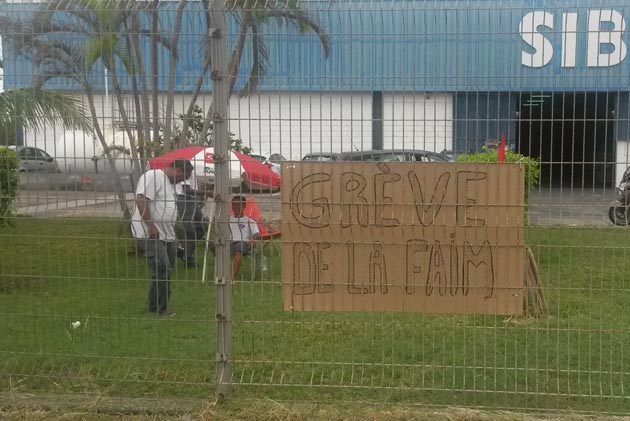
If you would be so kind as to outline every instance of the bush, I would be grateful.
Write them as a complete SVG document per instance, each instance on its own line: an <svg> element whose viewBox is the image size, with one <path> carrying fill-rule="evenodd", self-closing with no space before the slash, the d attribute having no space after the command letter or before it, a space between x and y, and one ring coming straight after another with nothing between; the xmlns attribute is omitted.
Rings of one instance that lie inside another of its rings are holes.
<svg viewBox="0 0 630 421"><path fill-rule="evenodd" d="M529 193L533 188L537 186L540 180L540 164L538 160L508 150L506 151L505 162L508 163L521 163L525 168L525 203L527 207L529 197ZM484 147L482 153L468 154L457 156L457 162L473 162L494 163L498 163L498 150Z"/></svg>
<svg viewBox="0 0 630 421"><path fill-rule="evenodd" d="M18 178L17 174L18 162L18 158L15 152L5 147L0 147L0 227L5 225L10 222L10 218L13 214L12 205L17 195L18 185Z"/></svg>

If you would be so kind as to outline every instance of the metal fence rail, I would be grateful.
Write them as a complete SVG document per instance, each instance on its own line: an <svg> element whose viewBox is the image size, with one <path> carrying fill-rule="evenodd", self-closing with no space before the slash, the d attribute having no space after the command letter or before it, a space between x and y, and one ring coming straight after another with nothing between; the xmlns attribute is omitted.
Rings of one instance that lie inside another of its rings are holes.
<svg viewBox="0 0 630 421"><path fill-rule="evenodd" d="M625 199L610 207L629 161L628 26L630 7L623 2L547 2L543 8L526 1L304 2L278 1L162 2L70 1L0 3L4 91L0 93L0 142L13 152L0 148L0 390L5 393L64 394L79 393L117 396L204 397L214 393L285 400L352 401L510 409L629 413L627 385L630 381L626 303L630 299ZM143 173L156 165L155 157L187 147L208 147L193 164L201 189L213 184L215 197L200 201L201 222L211 234L192 234L182 217L175 225L179 246L197 244L194 266L177 257L172 271L170 306L178 315L166 318L147 312L147 285L151 271L128 226ZM234 193L256 199L269 238L259 240L233 280L229 217ZM526 249L532 250L547 308L540 314L523 311L525 256ZM486 269L492 276L492 289L471 283L469 297L458 281ZM472 180L463 174L483 173L483 185L461 193ZM496 249L483 261L487 239ZM497 162L504 147L507 164ZM427 261L413 260L427 251Z"/></svg>

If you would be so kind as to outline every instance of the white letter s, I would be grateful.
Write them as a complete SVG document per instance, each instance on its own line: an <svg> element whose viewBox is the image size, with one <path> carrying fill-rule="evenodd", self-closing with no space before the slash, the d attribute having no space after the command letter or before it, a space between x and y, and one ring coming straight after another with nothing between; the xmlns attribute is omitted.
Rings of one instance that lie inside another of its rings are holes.
<svg viewBox="0 0 630 421"><path fill-rule="evenodd" d="M530 67L542 67L549 63L553 56L553 48L551 42L542 34L537 31L538 26L543 26L553 30L553 14L542 11L536 11L528 13L524 16L519 26L519 32L524 42L525 42L535 50L534 54L522 51L521 61L523 65Z"/></svg>

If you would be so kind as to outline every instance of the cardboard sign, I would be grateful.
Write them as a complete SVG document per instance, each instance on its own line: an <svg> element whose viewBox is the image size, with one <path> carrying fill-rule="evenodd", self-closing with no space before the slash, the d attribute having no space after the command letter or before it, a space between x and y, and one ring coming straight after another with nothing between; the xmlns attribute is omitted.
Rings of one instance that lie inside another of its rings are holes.
<svg viewBox="0 0 630 421"><path fill-rule="evenodd" d="M523 313L524 277L524 168L513 164L425 163L285 162L282 169L282 273L283 309L288 310L329 311L386 311L517 315Z"/></svg>

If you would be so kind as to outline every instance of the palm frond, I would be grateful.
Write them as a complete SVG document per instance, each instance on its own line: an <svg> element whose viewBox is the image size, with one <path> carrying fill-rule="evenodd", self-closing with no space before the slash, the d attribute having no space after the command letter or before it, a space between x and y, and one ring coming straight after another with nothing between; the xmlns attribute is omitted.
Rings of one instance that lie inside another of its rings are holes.
<svg viewBox="0 0 630 421"><path fill-rule="evenodd" d="M126 73L130 76L135 75L137 67L139 67L137 57L131 49L126 37L119 36L117 42L116 49L115 47L116 54L122 63L125 69Z"/></svg>
<svg viewBox="0 0 630 421"><path fill-rule="evenodd" d="M250 24L252 35L252 64L247 82L239 94L241 97L249 95L257 90L262 76L266 74L268 59L268 50L258 26L255 21Z"/></svg>
<svg viewBox="0 0 630 421"><path fill-rule="evenodd" d="M83 50L83 46L63 43L52 40L48 43L37 39L32 58L34 66L39 69L33 76L32 86L36 88L41 88L47 80L57 77L61 77L70 79L79 83L84 87L88 80L89 73Z"/></svg>
<svg viewBox="0 0 630 421"><path fill-rule="evenodd" d="M0 16L0 35L2 35L4 41L11 43L12 47L17 54L20 54L27 51L32 47L32 43L35 38L35 33L29 24L18 19L14 19L4 16Z"/></svg>
<svg viewBox="0 0 630 421"><path fill-rule="evenodd" d="M0 93L0 125L12 124L19 118L26 129L40 129L46 124L53 125L60 121L64 128L73 129L91 130L91 121L81 106L80 101L69 95L52 91L48 91L32 88L21 88Z"/></svg>
<svg viewBox="0 0 630 421"><path fill-rule="evenodd" d="M113 49L116 41L112 35L114 34L100 34L87 40L85 48L85 55L87 66L92 67L99 59L103 59L106 65L113 59L114 52Z"/></svg>
<svg viewBox="0 0 630 421"><path fill-rule="evenodd" d="M67 67L74 67L75 59L73 56L73 51L68 48L67 44L63 43L47 42L36 40L34 43L35 50L33 54L33 61L35 65L40 64L50 60L57 62Z"/></svg>
<svg viewBox="0 0 630 421"><path fill-rule="evenodd" d="M95 24L95 17L85 6L80 0L51 0L43 4L33 18L33 23L38 25L41 33L49 33L53 32L60 33L67 32L84 33ZM58 12L62 12L73 19L69 23L67 18L63 20L56 19L55 17Z"/></svg>
<svg viewBox="0 0 630 421"><path fill-rule="evenodd" d="M156 34L155 35L155 36L159 45L161 45L165 48L170 51L172 49L172 45L171 41L169 37L160 33ZM155 34L152 34L150 30L146 29L142 29L141 31L140 29L140 34L146 37L150 38Z"/></svg>
<svg viewBox="0 0 630 421"><path fill-rule="evenodd" d="M285 22L293 25L299 29L302 32L309 30L317 34L326 58L330 56L331 48L330 37L323 29L317 20L312 17L304 10L296 8L292 9L278 8L270 8L258 12L261 18L265 18L270 17L274 18L280 22Z"/></svg>

